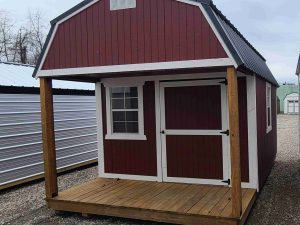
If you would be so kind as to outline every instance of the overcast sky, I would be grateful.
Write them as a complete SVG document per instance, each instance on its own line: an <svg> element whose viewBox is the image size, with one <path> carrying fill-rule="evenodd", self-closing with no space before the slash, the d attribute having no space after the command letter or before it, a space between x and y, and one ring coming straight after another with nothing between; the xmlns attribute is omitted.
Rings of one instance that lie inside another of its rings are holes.
<svg viewBox="0 0 300 225"><path fill-rule="evenodd" d="M288 0L290 1L278 0L213 0L218 7L226 16L252 44L256 48L257 48L266 59L269 66L275 76L280 83L287 82L297 82L295 74L296 66L300 50L300 0ZM45 19L49 21L81 1L82 0L0 0L0 8L9 12L15 19L17 23L21 23L27 16L29 11L40 10L43 14Z"/></svg>

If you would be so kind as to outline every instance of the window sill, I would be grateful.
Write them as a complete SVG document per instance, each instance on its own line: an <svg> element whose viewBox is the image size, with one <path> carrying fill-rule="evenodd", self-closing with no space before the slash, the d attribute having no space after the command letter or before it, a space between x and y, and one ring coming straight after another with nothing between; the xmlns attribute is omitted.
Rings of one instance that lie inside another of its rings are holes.
<svg viewBox="0 0 300 225"><path fill-rule="evenodd" d="M145 135L137 134L114 134L110 135L106 135L105 138L107 140L147 140L147 137Z"/></svg>

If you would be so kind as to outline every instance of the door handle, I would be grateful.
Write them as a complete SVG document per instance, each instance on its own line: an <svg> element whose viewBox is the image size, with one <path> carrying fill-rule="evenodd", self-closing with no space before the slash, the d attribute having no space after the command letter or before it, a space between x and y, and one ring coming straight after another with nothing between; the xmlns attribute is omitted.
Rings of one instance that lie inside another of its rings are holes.
<svg viewBox="0 0 300 225"><path fill-rule="evenodd" d="M165 134L165 131L163 130L162 129L161 134Z"/></svg>

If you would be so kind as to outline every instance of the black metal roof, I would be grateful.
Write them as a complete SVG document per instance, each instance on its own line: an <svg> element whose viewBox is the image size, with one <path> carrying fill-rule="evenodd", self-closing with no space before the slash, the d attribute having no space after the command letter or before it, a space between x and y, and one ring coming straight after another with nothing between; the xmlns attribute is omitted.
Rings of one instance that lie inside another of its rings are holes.
<svg viewBox="0 0 300 225"><path fill-rule="evenodd" d="M204 4L202 0L201 1L203 7L215 26L229 50L234 59L239 67L244 67L249 70L266 80L274 85L280 87L267 65L266 60L250 43L238 30L222 13L213 3L212 1L208 0ZM200 2L199 0L191 0L193 1Z"/></svg>
<svg viewBox="0 0 300 225"><path fill-rule="evenodd" d="M244 67L249 70L276 86L279 86L277 82L272 73L268 67L265 59L250 43L238 30L222 13L218 8L214 5L212 0L189 0L191 1L201 3L203 7L218 31L231 54L238 66L240 68ZM54 30L55 24L66 17L93 1L94 0L85 0L77 5L51 21L51 28L48 35L43 49L34 72L33 75L35 77L43 56L49 43Z"/></svg>

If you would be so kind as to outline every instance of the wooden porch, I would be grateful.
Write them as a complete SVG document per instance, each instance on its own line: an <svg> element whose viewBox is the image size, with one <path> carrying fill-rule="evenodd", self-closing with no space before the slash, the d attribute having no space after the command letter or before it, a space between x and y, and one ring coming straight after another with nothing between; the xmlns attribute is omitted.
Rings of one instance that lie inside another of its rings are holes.
<svg viewBox="0 0 300 225"><path fill-rule="evenodd" d="M99 178L89 182L62 192L55 197L47 199L48 206L54 210L76 212L84 214L101 215L146 220L179 224L220 224L233 225L244 224L248 216L256 197L256 190L252 189L242 189L242 213L239 218L232 216L232 205L231 190L229 187L204 185L169 183L163 183L144 181L105 179Z"/></svg>
<svg viewBox="0 0 300 225"><path fill-rule="evenodd" d="M244 224L254 202L256 197L256 190L250 189L241 189L241 182L240 148L239 133L239 120L237 86L237 74L235 68L227 67L227 82L229 117L229 126L231 165L231 187L197 185L187 184L163 183L126 180L98 179L93 181L60 193L58 192L56 162L56 153L54 133L53 96L52 95L52 82L51 78L40 78L40 86L43 138L46 199L50 208L57 210L76 212L87 214L103 215L180 224L200 224L207 225L211 224L218 225L233 225Z"/></svg>

